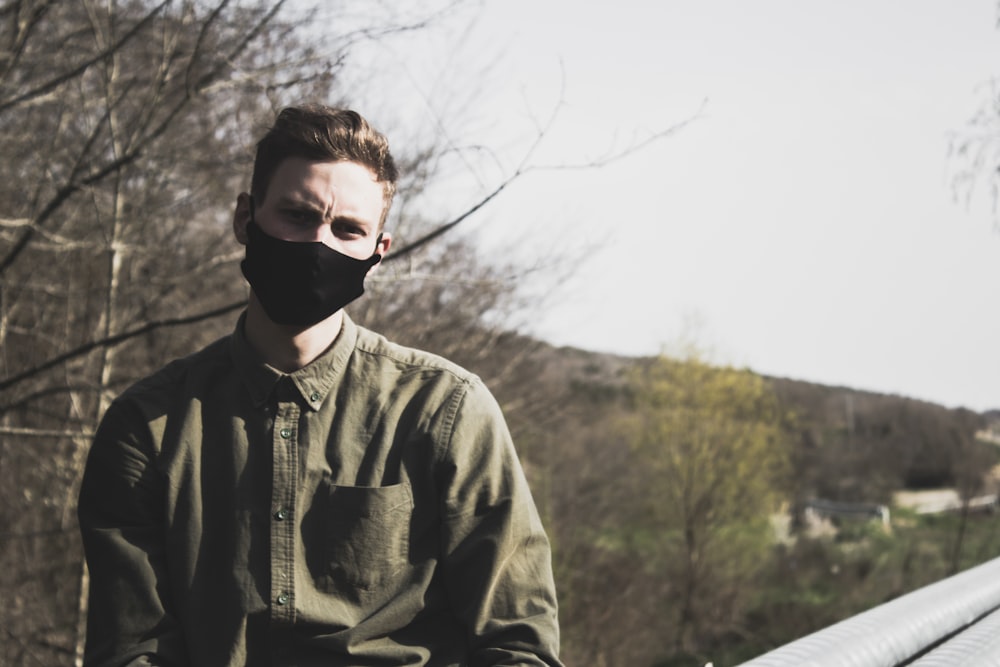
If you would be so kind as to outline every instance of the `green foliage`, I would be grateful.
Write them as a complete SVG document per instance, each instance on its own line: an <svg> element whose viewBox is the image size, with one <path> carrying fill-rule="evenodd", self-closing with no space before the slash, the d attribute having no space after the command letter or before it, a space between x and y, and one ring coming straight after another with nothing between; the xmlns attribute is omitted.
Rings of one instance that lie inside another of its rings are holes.
<svg viewBox="0 0 1000 667"><path fill-rule="evenodd" d="M769 549L771 534L768 518L781 504L789 457L783 431L781 411L767 382L748 371L715 367L698 358L679 360L660 357L638 368L630 384L633 410L624 424L637 464L635 472L645 513L632 527L635 548L645 563L668 579L679 595L664 601L663 623L672 636L674 651L696 651L729 629L739 614L751 581Z"/></svg>
<svg viewBox="0 0 1000 667"><path fill-rule="evenodd" d="M887 531L875 522L857 522L833 540L799 538L793 545L776 548L758 583L758 592L745 618L744 638L727 646L720 646L712 657L716 666L737 664L740 660L731 660L731 652L739 652L741 660L763 653L800 637L876 606L947 576L951 557L950 545L958 528L959 517L955 515L920 516L904 511L895 511L892 531ZM993 515L978 515L968 529L969 549L962 565L963 570L1000 554L1000 518ZM752 647L751 656L742 652L747 646Z"/></svg>
<svg viewBox="0 0 1000 667"><path fill-rule="evenodd" d="M835 538L813 539L794 533L780 542L766 524L769 514L788 515L783 500L798 502L830 491L833 498L888 502L914 464L931 463L949 481L968 475L981 483L1000 450L973 442L981 417L907 399L760 377L746 371L712 367L700 360L636 360L608 365L601 375L575 351L571 368L563 351L552 351L566 371L559 377L571 390L548 447L550 516L566 664L623 665L737 665L776 647L947 576L962 523L957 515L922 516L893 507L891 531L878 522L843 521ZM1000 519L987 515L970 515L958 559L962 569L1000 555Z"/></svg>

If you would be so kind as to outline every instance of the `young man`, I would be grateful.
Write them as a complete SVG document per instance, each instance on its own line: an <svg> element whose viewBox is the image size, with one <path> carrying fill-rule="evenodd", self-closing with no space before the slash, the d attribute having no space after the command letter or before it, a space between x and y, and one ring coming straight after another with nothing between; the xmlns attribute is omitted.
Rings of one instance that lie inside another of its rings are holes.
<svg viewBox="0 0 1000 667"><path fill-rule="evenodd" d="M250 302L232 335L134 385L110 406L95 437L81 489L79 516L91 576L86 665L253 666L261 665L332 666L559 665L556 604L548 544L499 408L478 378L438 357L396 345L353 323L341 308L363 292L362 283L392 243L382 228L395 188L396 170L385 139L355 112L321 107L286 108L258 146L251 191L238 196L233 221L235 236L247 249L242 269L251 287Z"/></svg>

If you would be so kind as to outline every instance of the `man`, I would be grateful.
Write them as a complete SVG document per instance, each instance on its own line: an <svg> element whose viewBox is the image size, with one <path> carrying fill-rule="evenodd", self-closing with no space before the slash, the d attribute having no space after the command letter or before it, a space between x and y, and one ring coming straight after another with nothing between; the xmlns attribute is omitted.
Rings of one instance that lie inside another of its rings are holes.
<svg viewBox="0 0 1000 667"><path fill-rule="evenodd" d="M396 170L385 139L355 112L321 107L286 108L258 145L251 190L238 196L233 221L235 237L247 247L242 269L251 287L249 304L232 335L136 384L111 404L94 439L80 495L79 516L91 578L86 659L88 665L240 666L275 665L320 666L559 665L556 605L548 544L498 406L478 378L438 357L396 345L353 323L341 308L363 292L362 283L391 245L391 236L382 230L395 188Z"/></svg>

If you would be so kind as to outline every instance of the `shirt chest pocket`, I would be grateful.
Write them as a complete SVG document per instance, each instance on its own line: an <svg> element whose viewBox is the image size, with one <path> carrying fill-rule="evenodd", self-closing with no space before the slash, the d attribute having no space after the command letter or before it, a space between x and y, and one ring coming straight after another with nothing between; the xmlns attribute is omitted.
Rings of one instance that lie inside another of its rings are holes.
<svg viewBox="0 0 1000 667"><path fill-rule="evenodd" d="M401 484L383 487L351 487L328 484L325 495L324 530L325 577L334 588L340 589L344 586L369 590L385 585L405 570L408 564L410 527L413 507L412 495L408 485Z"/></svg>

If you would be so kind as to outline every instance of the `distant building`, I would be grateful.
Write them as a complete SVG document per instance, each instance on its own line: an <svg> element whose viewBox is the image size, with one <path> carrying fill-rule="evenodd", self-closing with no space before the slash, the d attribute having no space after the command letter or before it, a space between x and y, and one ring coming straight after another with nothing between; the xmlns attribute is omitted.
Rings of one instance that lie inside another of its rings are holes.
<svg viewBox="0 0 1000 667"><path fill-rule="evenodd" d="M888 505L873 503L832 501L823 499L812 499L803 504L802 516L805 532L813 537L828 535L835 535L840 525L846 521L878 521L886 531L891 530L890 511Z"/></svg>
<svg viewBox="0 0 1000 667"><path fill-rule="evenodd" d="M894 503L898 506L913 510L919 514L935 514L947 512L961 511L965 505L957 490L953 489L934 489L922 491L902 491L894 494ZM985 494L968 499L968 508L973 511L995 511L997 504L997 494Z"/></svg>
<svg viewBox="0 0 1000 667"><path fill-rule="evenodd" d="M976 432L975 437L978 441L989 443L996 445L1000 445L1000 422L995 421L985 428Z"/></svg>

